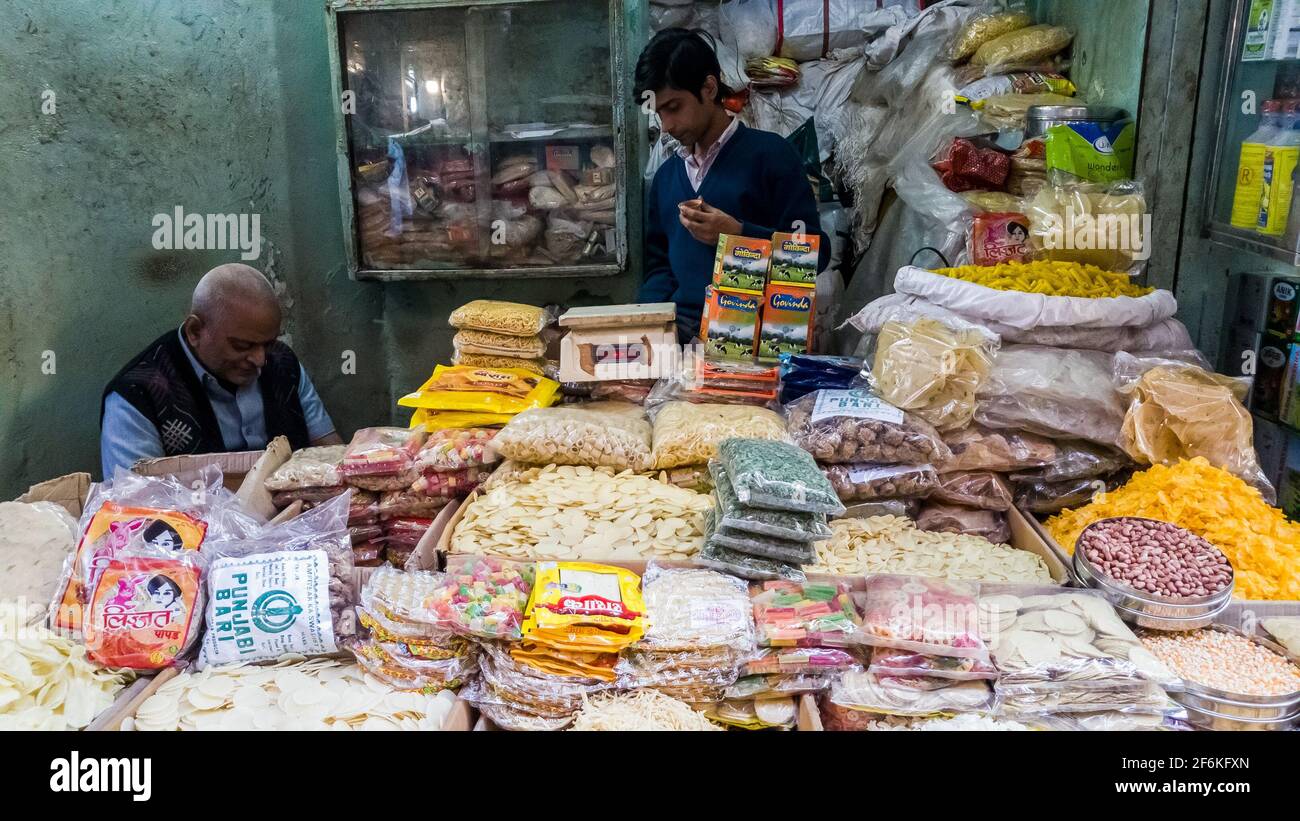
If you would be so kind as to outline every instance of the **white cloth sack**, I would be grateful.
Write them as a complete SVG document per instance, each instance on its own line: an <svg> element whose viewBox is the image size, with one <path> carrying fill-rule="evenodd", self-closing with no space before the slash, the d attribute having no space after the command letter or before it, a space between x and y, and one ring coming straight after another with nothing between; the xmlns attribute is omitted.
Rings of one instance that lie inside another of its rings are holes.
<svg viewBox="0 0 1300 821"><path fill-rule="evenodd" d="M886 0L874 3L857 0L785 0L782 5L784 25L780 53L776 54L778 30L778 0L730 0L720 5L720 27L724 42L731 43L744 60L752 57L781 56L801 62L822 58L831 50L843 48L863 48L870 36L903 22L919 13L918 0Z"/></svg>

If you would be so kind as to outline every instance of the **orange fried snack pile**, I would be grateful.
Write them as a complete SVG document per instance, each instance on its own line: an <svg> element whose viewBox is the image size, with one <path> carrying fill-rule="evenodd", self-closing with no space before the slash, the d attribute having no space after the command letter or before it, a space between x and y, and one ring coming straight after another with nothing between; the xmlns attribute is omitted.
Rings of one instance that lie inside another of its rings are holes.
<svg viewBox="0 0 1300 821"><path fill-rule="evenodd" d="M1067 509L1047 521L1046 526L1056 542L1072 553L1080 532L1093 521L1116 516L1139 516L1170 522L1201 536L1227 555L1236 573L1234 595L1244 599L1291 600L1300 599L1300 524L1288 521L1281 511L1265 503L1258 490L1200 457L1168 466L1158 465L1134 475L1130 482L1115 491L1098 496L1095 502L1077 509Z"/></svg>
<svg viewBox="0 0 1300 821"><path fill-rule="evenodd" d="M620 651L641 639L646 629L645 607L640 588L640 576L628 570L605 565L577 562L539 562L522 630L522 643L511 648L510 653L515 662L553 675L574 676L613 682L616 677L614 669Z"/></svg>

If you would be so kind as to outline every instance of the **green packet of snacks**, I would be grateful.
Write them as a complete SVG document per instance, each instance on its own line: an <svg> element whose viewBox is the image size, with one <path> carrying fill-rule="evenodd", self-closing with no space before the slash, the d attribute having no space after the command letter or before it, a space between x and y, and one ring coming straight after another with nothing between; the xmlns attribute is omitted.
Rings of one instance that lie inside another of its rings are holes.
<svg viewBox="0 0 1300 821"><path fill-rule="evenodd" d="M725 470L740 503L752 507L838 515L846 511L834 488L808 452L794 445L777 441L737 438L729 438L718 445L718 460Z"/></svg>
<svg viewBox="0 0 1300 821"><path fill-rule="evenodd" d="M783 540L811 543L829 538L832 534L825 514L774 510L748 507L741 504L726 471L718 461L711 461L709 467L718 503L718 526L732 532L742 531Z"/></svg>
<svg viewBox="0 0 1300 821"><path fill-rule="evenodd" d="M792 541L741 531L736 531L717 526L717 511L711 510L706 512L706 532L711 532L711 541L721 547L759 557L797 564L810 564L816 561L816 552L812 543Z"/></svg>

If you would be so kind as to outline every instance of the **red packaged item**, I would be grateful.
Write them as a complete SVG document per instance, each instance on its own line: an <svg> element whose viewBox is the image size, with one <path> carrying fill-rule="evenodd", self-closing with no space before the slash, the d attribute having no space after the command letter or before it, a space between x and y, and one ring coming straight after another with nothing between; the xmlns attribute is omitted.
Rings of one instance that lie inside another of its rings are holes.
<svg viewBox="0 0 1300 821"><path fill-rule="evenodd" d="M392 519L385 523L385 543L392 547L414 549L420 540L435 521L431 518L415 517L400 517Z"/></svg>
<svg viewBox="0 0 1300 821"><path fill-rule="evenodd" d="M972 263L979 266L992 266L1008 262L1030 262L1028 239L1029 220L1024 214L1011 212L983 213L974 215L968 248Z"/></svg>
<svg viewBox="0 0 1300 821"><path fill-rule="evenodd" d="M956 138L941 150L931 164L939 174L944 185L956 193L977 189L1000 190L1004 187L1010 170L1010 156L993 148L981 148L971 141L963 138Z"/></svg>
<svg viewBox="0 0 1300 821"><path fill-rule="evenodd" d="M930 655L980 659L989 664L988 650L979 633L977 601L978 587L977 583L894 575L878 575L867 579L865 608L858 639L861 643L876 647L885 647Z"/></svg>
<svg viewBox="0 0 1300 821"><path fill-rule="evenodd" d="M372 541L358 544L352 546L354 567L378 567L384 564L385 545L381 542Z"/></svg>
<svg viewBox="0 0 1300 821"><path fill-rule="evenodd" d="M472 467L454 471L442 471L431 469L425 470L417 480L410 487L412 493L429 497L456 498L467 496L483 482L492 472L490 468L478 467Z"/></svg>
<svg viewBox="0 0 1300 821"><path fill-rule="evenodd" d="M154 670L174 665L190 648L201 632L204 602L201 560L195 551L178 551L173 559L118 555L106 563L91 590L88 615L82 626L87 654L93 660L107 667L140 670Z"/></svg>
<svg viewBox="0 0 1300 821"><path fill-rule="evenodd" d="M423 469L438 471L455 471L492 464L500 460L499 454L492 450L489 444L498 431L487 428L455 428L431 432L417 456L417 464Z"/></svg>
<svg viewBox="0 0 1300 821"><path fill-rule="evenodd" d="M347 477L398 474L412 467L417 453L424 441L425 433L423 429L388 427L377 427L358 430L349 444L339 469Z"/></svg>

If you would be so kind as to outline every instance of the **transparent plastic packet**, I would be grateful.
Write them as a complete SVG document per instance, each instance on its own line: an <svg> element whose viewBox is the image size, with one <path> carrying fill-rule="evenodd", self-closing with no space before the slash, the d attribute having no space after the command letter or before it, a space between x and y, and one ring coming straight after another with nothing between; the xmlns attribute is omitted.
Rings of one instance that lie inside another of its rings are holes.
<svg viewBox="0 0 1300 821"><path fill-rule="evenodd" d="M954 62L959 62L973 56L982 45L1004 35L1032 25L1032 17L1022 8L1003 9L991 3L987 4L966 20L953 36L948 48L947 57Z"/></svg>
<svg viewBox="0 0 1300 821"><path fill-rule="evenodd" d="M741 699L777 695L797 695L827 691L834 680L834 676L814 674L754 675L741 677L724 691L724 697L728 699Z"/></svg>
<svg viewBox="0 0 1300 821"><path fill-rule="evenodd" d="M939 484L939 475L931 465L883 465L861 464L835 464L822 466L823 471L835 489L841 501L845 503L885 500L898 498L917 499L929 497Z"/></svg>
<svg viewBox="0 0 1300 821"><path fill-rule="evenodd" d="M242 531L223 520L219 533L200 548L208 562L206 628L196 668L272 660L288 655L331 655L357 633L357 618L353 608L358 599L354 569L354 555L347 524L350 495L345 494L284 522ZM262 615L250 619L250 606ZM241 515L227 510L224 518Z"/></svg>
<svg viewBox="0 0 1300 821"><path fill-rule="evenodd" d="M980 389L975 421L986 427L1024 431L1053 438L1086 440L1110 447L1118 447L1124 418L1124 408L1111 383L1112 355L1100 352L1024 345L1009 345L1000 350L992 372Z"/></svg>
<svg viewBox="0 0 1300 821"><path fill-rule="evenodd" d="M934 427L916 415L896 408L867 389L815 390L786 407L788 429L794 442L822 463L872 462L882 464L933 464L945 461L951 454Z"/></svg>
<svg viewBox="0 0 1300 821"><path fill-rule="evenodd" d="M784 420L780 415L766 408L740 404L696 403L672 400L653 409L652 457L651 461L653 469L665 469L706 463L717 456L717 445L726 438L741 437L789 441Z"/></svg>
<svg viewBox="0 0 1300 821"><path fill-rule="evenodd" d="M717 526L717 510L708 510L705 515L705 528L707 543L718 547L751 555L760 558L800 565L812 563L817 556L812 543L791 541L744 531L737 531Z"/></svg>
<svg viewBox="0 0 1300 821"><path fill-rule="evenodd" d="M988 662L989 650L980 634L978 600L980 587L978 583L893 575L878 575L867 578L863 605L862 622L855 636L856 642L867 645L948 657L972 658Z"/></svg>
<svg viewBox="0 0 1300 821"><path fill-rule="evenodd" d="M729 531L742 531L789 541L812 542L831 537L832 532L827 522L825 514L790 511L779 511L750 507L741 504L725 468L717 461L709 462L709 470L713 479L714 491L718 501L716 525Z"/></svg>
<svg viewBox="0 0 1300 821"><path fill-rule="evenodd" d="M946 504L959 505L993 511L1006 511L1011 507L1014 501L1011 488L999 474L989 471L962 471L940 474L936 486L930 494L930 500Z"/></svg>
<svg viewBox="0 0 1300 821"><path fill-rule="evenodd" d="M372 676L395 690L433 694L446 690L458 689L473 671L463 669L467 666L459 658L437 663L443 669L419 671L388 662L381 656L370 655L375 646L364 642L351 642L346 647L353 655L358 665Z"/></svg>
<svg viewBox="0 0 1300 821"><path fill-rule="evenodd" d="M58 583L54 589L49 608L49 627L60 635L74 635L81 632L84 612L90 601L89 592L97 582L101 569L106 567L118 550L126 547L140 533L146 544L169 550L197 550L211 534L210 520L225 508L239 505L233 494L224 489L221 470L214 465L203 468L189 485L171 476L148 477L120 468L111 480L90 485L76 529L75 548L63 560Z"/></svg>
<svg viewBox="0 0 1300 821"><path fill-rule="evenodd" d="M613 401L626 402L644 406L657 380L616 380L595 383L591 390L590 396L593 401Z"/></svg>
<svg viewBox="0 0 1300 821"><path fill-rule="evenodd" d="M802 581L807 577L798 565L760 557L716 545L706 538L705 545L697 554L694 560L696 564L743 578L754 580L784 579Z"/></svg>
<svg viewBox="0 0 1300 821"><path fill-rule="evenodd" d="M705 715L713 721L744 729L789 729L796 725L797 709L794 699L787 695L772 696L748 699L726 699L718 702L705 710Z"/></svg>
<svg viewBox="0 0 1300 821"><path fill-rule="evenodd" d="M369 541L354 542L352 547L354 568L373 567L380 567L387 563L386 554L386 544L382 541L378 539Z"/></svg>
<svg viewBox="0 0 1300 821"><path fill-rule="evenodd" d="M493 446L504 458L525 463L601 466L642 471L650 468L651 458L652 428L639 405L619 402L594 402L587 404L529 410L519 414L506 425L493 441Z"/></svg>
<svg viewBox="0 0 1300 821"><path fill-rule="evenodd" d="M916 717L971 712L991 712L996 706L994 691L985 680L950 681L947 686L924 689L893 685L862 669L845 671L831 687L829 699L840 706L885 715Z"/></svg>
<svg viewBox="0 0 1300 821"><path fill-rule="evenodd" d="M378 509L381 517L434 517L451 501L451 497L440 495L428 495L409 489L384 492L381 496Z"/></svg>
<svg viewBox="0 0 1300 821"><path fill-rule="evenodd" d="M526 359L535 359L543 357L546 351L546 345L539 336L514 336L479 330L466 329L458 331L453 338L453 348L457 356L468 354L487 356L505 356Z"/></svg>
<svg viewBox="0 0 1300 821"><path fill-rule="evenodd" d="M412 617L459 634L481 639L518 640L521 636L521 627L532 586L534 565L489 557L467 556L448 556L446 569L431 594L425 597L423 605Z"/></svg>
<svg viewBox="0 0 1300 821"><path fill-rule="evenodd" d="M348 527L350 541L354 547L361 543L373 541L381 537L385 534L385 528L381 525L376 523L366 525L350 526Z"/></svg>
<svg viewBox="0 0 1300 821"><path fill-rule="evenodd" d="M266 479L265 486L272 493L310 488L335 487L343 485L343 477L339 469L347 448L343 444L302 448L292 453L289 459Z"/></svg>
<svg viewBox="0 0 1300 821"><path fill-rule="evenodd" d="M638 649L663 651L696 650L708 648L729 648L746 653L754 648L754 624L747 585L739 579L707 570L663 567L651 560L642 576L642 595L645 605L648 628L637 644Z"/></svg>
<svg viewBox="0 0 1300 821"><path fill-rule="evenodd" d="M795 648L783 647L768 647L759 649L755 656L741 666L741 675L765 675L832 674L860 665L860 659L848 648L810 647Z"/></svg>
<svg viewBox="0 0 1300 821"><path fill-rule="evenodd" d="M947 434L944 440L951 453L950 458L937 465L942 473L978 470L1000 472L1042 467L1052 464L1058 454L1057 445L1045 437L1014 430L996 430L973 425L965 429Z"/></svg>
<svg viewBox="0 0 1300 821"><path fill-rule="evenodd" d="M850 504L846 506L846 512L839 519L867 519L882 516L890 516L904 518L914 518L918 513L920 506L920 501L912 499L889 499Z"/></svg>
<svg viewBox="0 0 1300 821"><path fill-rule="evenodd" d="M363 656L392 670L402 670L410 674L446 679L462 679L477 672L477 651L473 643L461 642L442 654L429 653L418 645L409 645L399 642L383 642L368 638L352 641L348 649L356 655Z"/></svg>
<svg viewBox="0 0 1300 821"><path fill-rule="evenodd" d="M995 687L999 700L999 711L1010 717L1071 714L1093 714L1101 711L1120 714L1162 716L1167 708L1168 699L1161 687L1153 683L1121 688L1073 688L1066 686L1049 689L1030 686L1003 685L999 683Z"/></svg>
<svg viewBox="0 0 1300 821"><path fill-rule="evenodd" d="M489 444L498 432L495 428L454 428L431 432L416 456L415 463L422 470L449 472L492 465L500 460L500 456Z"/></svg>
<svg viewBox="0 0 1300 821"><path fill-rule="evenodd" d="M467 496L484 482L491 473L491 469L485 465L454 470L439 470L427 469L411 484L411 491L416 494L427 496L441 496L447 498L461 498Z"/></svg>
<svg viewBox="0 0 1300 821"><path fill-rule="evenodd" d="M510 731L560 731L571 725L574 719L572 714L558 718L547 718L510 706L497 697L486 696L486 686L476 680L471 680L470 684L460 692L460 696L476 706L482 714L501 730ZM495 697L496 701L486 700Z"/></svg>
<svg viewBox="0 0 1300 821"><path fill-rule="evenodd" d="M1092 590L1064 590L1038 586L984 585L978 605L981 634L987 639L994 666L999 670L999 688L1031 685L1040 687L1099 688L1141 684L1147 681L1168 685L1178 681L1172 672L1144 647L1103 596Z"/></svg>
<svg viewBox="0 0 1300 821"><path fill-rule="evenodd" d="M425 438L425 431L393 427L376 427L359 429L347 447L339 468L340 473L349 479L371 476L389 476L410 472L414 464L414 458Z"/></svg>
<svg viewBox="0 0 1300 821"><path fill-rule="evenodd" d="M975 393L991 371L1000 343L999 337L981 326L954 317L943 319L920 315L907 318L897 317L884 323L875 338L867 358L871 365L864 375L875 393L895 407L913 412L940 431L959 430L968 426L975 412Z"/></svg>
<svg viewBox="0 0 1300 821"><path fill-rule="evenodd" d="M898 650L890 648L873 648L867 670L881 680L886 681L896 678L910 678L917 677L948 680L980 680L995 681L999 675L993 665L980 659L937 656Z"/></svg>
<svg viewBox="0 0 1300 821"><path fill-rule="evenodd" d="M815 390L824 389L847 389L852 387L863 366L863 360L853 357L807 354L781 354L781 404L788 404Z"/></svg>
<svg viewBox="0 0 1300 821"><path fill-rule="evenodd" d="M725 688L736 682L744 657L733 652L725 654L709 653L693 654L689 652L656 653L629 649L621 654L615 669L617 674L616 683L619 689L635 689L649 686L657 689L686 688Z"/></svg>
<svg viewBox="0 0 1300 821"><path fill-rule="evenodd" d="M1121 452L1083 441L1060 440L1053 443L1057 450L1057 457L1043 467L1010 473L1009 479L1016 483L1039 482L1063 482L1068 480L1085 479L1113 474L1133 465L1133 461Z"/></svg>
<svg viewBox="0 0 1300 821"><path fill-rule="evenodd" d="M779 411L780 406L777 400L779 373L776 367L733 361L710 361L688 354L683 357L681 367L665 378L658 380L644 401L646 408L652 410L668 402L679 401L693 403L751 405Z"/></svg>
<svg viewBox="0 0 1300 821"><path fill-rule="evenodd" d="M793 583L785 581L769 581L751 586L751 600L759 645L765 647L848 647L861 624L861 618L852 599L850 585L844 581L821 583L815 582Z"/></svg>
<svg viewBox="0 0 1300 821"><path fill-rule="evenodd" d="M348 526L370 524L378 521L378 504L379 498L377 493L363 490L354 490L352 494L348 512Z"/></svg>
<svg viewBox="0 0 1300 821"><path fill-rule="evenodd" d="M451 364L478 368L501 369L517 368L550 378L550 374L546 373L547 360L540 358L527 358L511 356L468 353L453 353Z"/></svg>
<svg viewBox="0 0 1300 821"><path fill-rule="evenodd" d="M555 320L555 314L550 308L496 300L474 300L461 306L451 313L448 322L451 327L459 329L471 329L515 336L536 336Z"/></svg>
<svg viewBox="0 0 1300 821"><path fill-rule="evenodd" d="M543 715L557 718L580 708L584 696L616 688L614 682L581 677L547 674L517 663L511 657L505 646L498 642L486 642L481 645L482 651L479 657L480 674L484 683L488 685L487 700L493 700Z"/></svg>
<svg viewBox="0 0 1300 821"><path fill-rule="evenodd" d="M930 501L922 505L916 519L917 528L924 531L962 534L980 537L994 544L1006 544L1010 541L1011 533L1006 514L1001 511L973 508Z"/></svg>
<svg viewBox="0 0 1300 821"><path fill-rule="evenodd" d="M434 519L422 517L398 517L387 520L383 523L383 530L384 542L386 546L414 550L433 523Z"/></svg>
<svg viewBox="0 0 1300 821"><path fill-rule="evenodd" d="M1200 456L1260 489L1270 504L1276 501L1276 492L1259 463L1254 444L1253 416L1242 403L1250 389L1251 378L1234 378L1212 372L1199 353L1192 351L1180 356L1178 352L1136 356L1122 351L1113 358L1115 387L1127 402L1120 443L1127 455L1144 464L1170 464ZM1189 364L1188 359L1206 364Z"/></svg>
<svg viewBox="0 0 1300 821"><path fill-rule="evenodd" d="M831 516L844 513L844 506L810 454L805 450L786 442L741 438L731 438L718 444L718 458L741 504L772 509L824 513Z"/></svg>
<svg viewBox="0 0 1300 821"><path fill-rule="evenodd" d="M971 64L985 66L1001 66L1045 59L1065 50L1073 39L1073 32L1065 27L1040 24L1014 29L982 43L970 58Z"/></svg>
<svg viewBox="0 0 1300 821"><path fill-rule="evenodd" d="M1126 483L1131 474L1127 469L1107 476L1071 479L1058 482L1038 481L1017 481L1015 485L1015 505L1020 509L1041 515L1056 514L1067 508L1076 508L1090 504L1098 494L1112 491Z"/></svg>
<svg viewBox="0 0 1300 821"><path fill-rule="evenodd" d="M347 477L347 485L358 490L362 490L377 494L405 491L420 477L419 469L411 465L397 473L389 474L373 474L355 475Z"/></svg>
<svg viewBox="0 0 1300 821"><path fill-rule="evenodd" d="M1111 184L1085 183L1047 184L1026 200L1024 213L1030 218L1030 241L1036 258L1070 261L1094 265L1108 271L1125 271L1141 260L1137 258L1141 245L1149 240L1132 237L1130 242L1106 242L1104 248L1083 248L1059 242L1060 226L1067 224L1080 225L1087 220L1109 220L1119 227L1150 212L1141 181L1125 181ZM1150 323L1125 322L1126 325Z"/></svg>
<svg viewBox="0 0 1300 821"><path fill-rule="evenodd" d="M272 493L272 503L278 508L284 508L298 501L311 505L315 505L329 500L347 491L349 485L339 484L332 486L318 486L279 491Z"/></svg>

